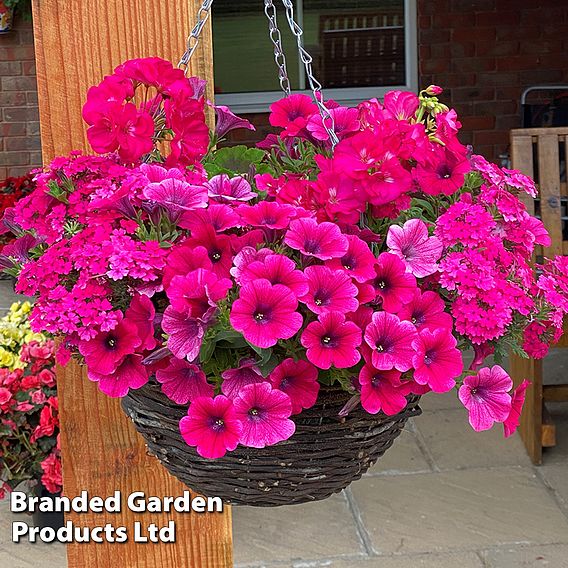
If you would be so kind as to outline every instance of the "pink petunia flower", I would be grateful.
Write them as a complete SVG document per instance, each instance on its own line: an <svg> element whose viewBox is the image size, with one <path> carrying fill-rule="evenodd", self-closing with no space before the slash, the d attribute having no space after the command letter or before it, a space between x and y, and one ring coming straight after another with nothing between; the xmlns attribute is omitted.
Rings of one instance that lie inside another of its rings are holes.
<svg viewBox="0 0 568 568"><path fill-rule="evenodd" d="M125 356L133 354L140 345L142 340L138 337L136 324L126 319L122 319L114 329L100 333L90 340L84 340L79 342L79 350L85 359L85 363L90 371L102 375L109 375L115 372Z"/></svg>
<svg viewBox="0 0 568 568"><path fill-rule="evenodd" d="M335 132L340 140L344 138L348 135L359 130L360 124L358 117L359 112L357 108L349 108L339 106L328 111L333 119L333 128ZM316 140L329 141L329 135L323 124L323 120L320 114L316 112L309 120L307 124L307 129Z"/></svg>
<svg viewBox="0 0 568 568"><path fill-rule="evenodd" d="M438 269L437 262L440 258L443 248L441 241L436 237L429 237L427 225L421 219L410 219L401 227L397 225L391 225L388 232L386 242L390 252L396 255L404 262L407 272L412 273L415 277L420 278L434 274Z"/></svg>
<svg viewBox="0 0 568 568"><path fill-rule="evenodd" d="M134 323L137 327L137 334L141 341L140 349L154 349L156 342L154 335L155 331L154 322L156 313L153 303L147 296L138 294L133 296L131 303L125 313L127 320Z"/></svg>
<svg viewBox="0 0 568 568"><path fill-rule="evenodd" d="M272 250L267 248L263 248L259 250L252 246L244 246L236 255L233 260L233 266L230 270L230 274L234 277L237 283L241 285L241 278L244 272L251 263L258 261L263 261L268 256L274 254Z"/></svg>
<svg viewBox="0 0 568 568"><path fill-rule="evenodd" d="M215 231L219 233L238 226L240 222L239 216L236 213L233 208L226 204L210 202L206 209L198 209L184 212L178 223L180 227L190 230L192 232L196 231L198 232L207 226L212 226Z"/></svg>
<svg viewBox="0 0 568 568"><path fill-rule="evenodd" d="M530 381L524 379L513 392L511 404L511 410L508 416L503 423L504 429L504 437L507 438L513 435L516 431L520 423L520 418L523 405L525 401L527 388L531 385Z"/></svg>
<svg viewBox="0 0 568 568"><path fill-rule="evenodd" d="M222 392L231 399L234 399L244 387L250 384L265 381L254 359L241 359L239 362L239 367L234 369L229 369L220 374L223 381L221 388Z"/></svg>
<svg viewBox="0 0 568 568"><path fill-rule="evenodd" d="M268 382L250 384L244 387L234 400L234 406L237 418L241 421L243 427L239 443L249 447L262 448L290 438L295 432L295 424L290 418L292 407L289 396L281 391L273 388Z"/></svg>
<svg viewBox="0 0 568 568"><path fill-rule="evenodd" d="M345 313L355 311L358 307L358 302L356 298L358 291L357 287L353 283L350 277L344 272L340 270L333 271L327 266L310 266L305 269L304 273L307 279L308 287L308 291L300 300L313 312L319 314L329 311Z"/></svg>
<svg viewBox="0 0 568 568"><path fill-rule="evenodd" d="M211 271L202 269L198 269L189 273L185 276L174 276L169 285L166 291L172 307L179 312L187 312L188 316L199 318L203 316L211 307L215 307L219 301L226 297L233 284L231 280L227 278L223 278L219 279L216 274Z"/></svg>
<svg viewBox="0 0 568 568"><path fill-rule="evenodd" d="M291 219L295 217L295 211L294 207L288 204L266 201L262 201L252 206L248 205L242 205L237 208L237 212L245 224L255 227L265 227L271 229L283 229L288 227Z"/></svg>
<svg viewBox="0 0 568 568"><path fill-rule="evenodd" d="M267 279L260 279L245 284L241 289L239 298L233 303L230 315L230 323L236 330L241 332L247 341L258 347L267 348L275 345L279 339L289 339L298 332L303 322L302 316L297 312L298 302L293 292L285 286L278 284L273 286Z"/></svg>
<svg viewBox="0 0 568 568"><path fill-rule="evenodd" d="M293 291L296 297L301 297L308 293L309 288L306 275L296 268L295 263L287 257L279 254L271 254L262 260L256 261L250 264L242 271L241 278L241 283L246 283L258 279L267 279L272 285L281 284Z"/></svg>
<svg viewBox="0 0 568 568"><path fill-rule="evenodd" d="M414 297L417 288L415 277L411 274L406 272L406 268L404 264L396 255L389 253L382 253L378 258L375 268L375 275L371 282L377 294L382 300L382 305L384 309L390 312L397 312L406 304L411 302Z"/></svg>
<svg viewBox="0 0 568 568"><path fill-rule="evenodd" d="M191 246L185 243L178 246L173 246L167 258L167 262L164 269L163 282L164 288L167 288L173 277L177 275L184 276L191 272L200 268L210 270L212 270L213 265L209 257L207 249L203 246Z"/></svg>
<svg viewBox="0 0 568 568"><path fill-rule="evenodd" d="M357 349L361 342L361 330L352 321L345 321L345 315L339 312L326 312L318 316L318 320L309 324L301 335L301 343L307 350L306 355L309 361L321 369L329 369L332 365L337 368L348 368L357 364L361 357Z"/></svg>
<svg viewBox="0 0 568 568"><path fill-rule="evenodd" d="M137 389L142 387L148 382L149 378L148 370L146 366L142 364L142 356L134 354L128 354L122 361L114 372L107 374L100 374L88 369L88 378L93 381L97 381L100 390L110 397L119 398L126 396L130 389Z"/></svg>
<svg viewBox="0 0 568 568"><path fill-rule="evenodd" d="M242 423L237 417L232 401L223 395L219 395L214 398L200 397L194 400L189 407L187 415L180 420L180 431L186 443L191 446L195 446L199 455L208 459L215 459L224 456L226 452L234 450L238 445L242 430Z"/></svg>
<svg viewBox="0 0 568 568"><path fill-rule="evenodd" d="M292 406L292 414L298 414L304 409L310 408L315 404L320 387L318 380L318 369L306 361L301 359L296 361L291 358L286 359L274 369L268 377L273 387L287 394L290 398Z"/></svg>
<svg viewBox="0 0 568 568"><path fill-rule="evenodd" d="M237 176L231 178L226 174L218 174L204 184L208 192L209 197L214 200L223 203L241 202L253 199L258 195L251 189L251 185L243 177Z"/></svg>
<svg viewBox="0 0 568 568"><path fill-rule="evenodd" d="M294 94L273 103L270 107L270 112L269 121L272 126L284 128L283 137L290 136L297 136L307 125L308 121L314 114L318 113L318 108L309 96L302 94Z"/></svg>
<svg viewBox="0 0 568 568"><path fill-rule="evenodd" d="M286 234L284 241L287 245L307 256L312 256L324 260L343 257L348 249L348 242L346 238L341 232L338 226L329 222L325 222L318 224L317 221L311 218L302 218L291 222L290 228Z"/></svg>
<svg viewBox="0 0 568 568"><path fill-rule="evenodd" d="M229 132L236 129L245 129L254 131L255 127L247 120L236 115L226 106L220 105L215 105L214 107L216 115L215 133L218 139L222 138Z"/></svg>
<svg viewBox="0 0 568 568"><path fill-rule="evenodd" d="M381 311L373 314L371 323L367 326L364 336L365 341L372 351L372 365L379 370L389 370L394 368L402 372L407 371L412 368L412 358L414 354L412 343L417 335L415 326L407 321L402 321L395 315Z"/></svg>
<svg viewBox="0 0 568 568"><path fill-rule="evenodd" d="M381 370L375 369L372 365L366 364L361 370L359 374L359 381L361 385L361 404L366 411L372 414L376 414L382 410L386 415L395 415L404 409L407 404L406 396L410 391L407 386L401 382L401 372L394 370Z"/></svg>
<svg viewBox="0 0 568 568"><path fill-rule="evenodd" d="M175 310L172 306L168 306L165 310L161 324L164 332L168 334L167 346L174 355L181 359L186 357L190 361L195 360L199 354L205 332L204 326L202 322L196 318L190 316L186 313Z"/></svg>
<svg viewBox="0 0 568 568"><path fill-rule="evenodd" d="M413 358L414 374L414 380L419 384L426 384L435 392L447 392L455 386L455 378L459 376L463 369L463 363L461 353L456 347L457 343L450 331L446 329L422 329L412 344L416 352Z"/></svg>
<svg viewBox="0 0 568 568"><path fill-rule="evenodd" d="M445 311L445 304L442 298L436 292L428 291L422 293L417 289L414 297L412 301L404 305L397 313L400 319L409 321L414 324L419 331L425 328L434 329L440 328L451 331L453 325L453 321L451 315Z"/></svg>
<svg viewBox="0 0 568 568"><path fill-rule="evenodd" d="M358 282L363 283L371 279L375 276L374 264L376 260L367 243L355 235L344 235L348 241L348 249L344 255L340 258L334 258L326 261L326 265L330 268L336 270L341 269L351 276Z"/></svg>
<svg viewBox="0 0 568 568"><path fill-rule="evenodd" d="M469 421L473 429L478 432L492 428L493 422L505 422L511 413L512 405L511 397L508 393L513 385L511 378L500 366L496 365L491 368L481 368L477 375L465 377L463 384L460 388L458 393L460 400L469 412Z"/></svg>
<svg viewBox="0 0 568 568"><path fill-rule="evenodd" d="M175 357L170 357L168 367L156 370L156 379L161 385L162 392L171 400L179 404L184 405L195 400L197 397L212 397L214 393L214 389L212 385L208 383L205 375L201 368L196 365Z"/></svg>
<svg viewBox="0 0 568 568"><path fill-rule="evenodd" d="M211 270L220 278L228 278L230 275L230 269L232 264L233 254L233 246L235 237L231 235L217 234L212 226L206 226L199 230L193 231L191 238L184 243L191 250L192 247L204 247L207 251L208 258L211 262Z"/></svg>
<svg viewBox="0 0 568 568"><path fill-rule="evenodd" d="M150 183L143 191L144 196L149 200L164 208L172 219L177 220L182 212L207 207L208 198L206 189L204 187L190 184L180 179L168 178L158 183Z"/></svg>

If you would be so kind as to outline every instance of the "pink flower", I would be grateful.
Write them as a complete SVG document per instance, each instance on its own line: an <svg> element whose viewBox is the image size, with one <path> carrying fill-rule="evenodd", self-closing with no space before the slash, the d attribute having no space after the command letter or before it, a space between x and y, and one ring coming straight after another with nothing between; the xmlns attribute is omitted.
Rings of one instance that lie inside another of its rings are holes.
<svg viewBox="0 0 568 568"><path fill-rule="evenodd" d="M214 106L217 119L216 123L215 132L218 139L222 138L229 132L235 129L241 129L241 128L254 131L255 127L246 119L236 116L227 106L219 105Z"/></svg>
<svg viewBox="0 0 568 568"><path fill-rule="evenodd" d="M223 393L230 398L234 399L244 387L250 384L265 381L254 359L241 359L239 362L239 367L235 369L229 369L220 374L223 381L221 388Z"/></svg>
<svg viewBox="0 0 568 568"><path fill-rule="evenodd" d="M324 260L341 257L348 251L348 242L346 238L341 232L338 226L329 222L325 222L318 224L317 221L311 218L301 218L291 222L290 229L286 233L284 241L290 247L301 252L307 256L312 256Z"/></svg>
<svg viewBox="0 0 568 568"><path fill-rule="evenodd" d="M250 264L251 264L257 261L261 262L268 256L274 254L273 251L267 248L263 248L259 250L251 246L244 246L235 256L233 260L233 266L230 270L230 274L234 277L237 283L241 285L241 280L242 276Z"/></svg>
<svg viewBox="0 0 568 568"><path fill-rule="evenodd" d="M119 398L126 396L130 389L138 389L145 385L149 379L147 367L142 364L142 356L134 354L128 354L122 361L115 371L106 375L97 373L89 369L88 374L89 379L93 381L98 381L99 389L104 393L110 397Z"/></svg>
<svg viewBox="0 0 568 568"><path fill-rule="evenodd" d="M176 311L172 306L168 306L165 311L162 321L162 328L169 336L167 341L167 345L171 352L177 357L181 359L187 357L188 361L193 361L198 357L205 332L203 324L201 321L188 315L187 313Z"/></svg>
<svg viewBox="0 0 568 568"><path fill-rule="evenodd" d="M189 247L204 247L211 262L211 270L220 278L229 278L233 255L233 236L221 234L217 234L212 226L207 226L192 232L192 237L184 243Z"/></svg>
<svg viewBox="0 0 568 568"><path fill-rule="evenodd" d="M258 347L267 348L275 345L279 339L288 339L295 335L302 325L304 318L296 311L298 303L294 293L288 288L280 284L272 285L267 279L260 279L245 284L241 289L239 298L233 304L230 315L230 321L232 326L243 334L246 340Z"/></svg>
<svg viewBox="0 0 568 568"><path fill-rule="evenodd" d="M238 445L242 430L242 425L236 414L232 401L221 394L215 398L201 397L197 398L191 403L187 415L180 420L180 431L187 444L196 447L198 454L207 459L215 459L224 456L226 452L234 450Z"/></svg>
<svg viewBox="0 0 568 568"><path fill-rule="evenodd" d="M248 201L255 198L257 194L253 192L250 185L243 177L237 176L231 178L226 174L221 174L213 177L205 184L210 198L222 203L224 202L228 203L235 202Z"/></svg>
<svg viewBox="0 0 568 568"><path fill-rule="evenodd" d="M474 431L483 431L491 428L494 422L505 422L511 413L512 406L511 397L508 393L513 385L511 378L500 366L496 365L491 368L481 368L477 375L467 376L459 390L459 399L469 412L469 421Z"/></svg>
<svg viewBox="0 0 568 568"><path fill-rule="evenodd" d="M167 288L173 277L177 275L184 276L191 272L200 268L211 270L213 265L209 257L207 249L203 246L191 246L185 243L181 245L173 246L167 258L167 262L164 269L163 282L164 287Z"/></svg>
<svg viewBox="0 0 568 568"><path fill-rule="evenodd" d="M372 351L372 365L379 370L389 370L394 368L402 372L407 371L412 368L412 358L414 354L412 343L417 335L415 326L407 321L402 321L395 315L382 311L373 314L371 323L367 326L364 336L365 341Z"/></svg>
<svg viewBox="0 0 568 568"><path fill-rule="evenodd" d="M401 381L401 372L394 370L381 370L375 369L372 365L366 364L361 370L359 376L359 381L361 385L361 404L366 411L372 414L376 414L381 410L388 415L395 415L405 408L407 404L406 396L411 391Z"/></svg>
<svg viewBox="0 0 568 568"><path fill-rule="evenodd" d="M262 260L255 261L248 265L243 271L241 277L241 283L245 283L259 279L267 279L272 285L281 284L289 288L297 297L301 297L308 293L308 285L306 275L296 268L295 263L287 257L279 254L270 254Z"/></svg>
<svg viewBox="0 0 568 568"><path fill-rule="evenodd" d="M339 312L326 312L318 316L318 320L309 324L301 335L301 343L307 350L306 355L309 361L321 369L329 369L332 365L337 368L349 368L357 364L362 356L356 349L361 343L361 330L352 321L345 321L345 315Z"/></svg>
<svg viewBox="0 0 568 568"><path fill-rule="evenodd" d="M465 178L465 174L469 172L471 167L464 154L460 152L455 152L448 147L440 147L429 156L429 163L425 164L418 164L413 173L418 184L424 193L431 195L437 195L441 194L450 195L454 193L463 185Z"/></svg>
<svg viewBox="0 0 568 568"><path fill-rule="evenodd" d="M344 235L348 241L348 249L344 255L340 258L334 258L326 261L326 265L335 270L339 269L343 270L359 282L363 283L371 279L375 276L374 266L376 259L366 242L354 235Z"/></svg>
<svg viewBox="0 0 568 568"><path fill-rule="evenodd" d="M414 324L419 331L425 328L434 330L439 328L451 331L453 325L453 321L451 315L445 311L445 304L442 298L436 292L428 291L422 293L417 289L414 297L412 301L404 305L397 313L400 319L409 321Z"/></svg>
<svg viewBox="0 0 568 568"><path fill-rule="evenodd" d="M414 374L414 380L419 384L426 384L435 392L447 392L455 386L455 378L459 376L463 369L463 363L461 353L456 347L457 343L450 331L446 329L422 329L412 344L416 352L413 358Z"/></svg>
<svg viewBox="0 0 568 568"><path fill-rule="evenodd" d="M358 118L359 113L357 108L349 108L340 106L328 110L333 120L333 128L335 132L340 140L350 134L359 130L360 126ZM329 141L329 135L323 124L322 116L317 112L309 120L307 124L307 129L316 140Z"/></svg>
<svg viewBox="0 0 568 568"><path fill-rule="evenodd" d="M437 262L440 258L443 248L441 241L436 237L429 237L427 225L421 219L410 219L401 227L397 225L391 225L388 232L386 242L390 252L396 255L404 262L407 272L412 273L415 277L420 278L434 274L438 269Z"/></svg>
<svg viewBox="0 0 568 568"><path fill-rule="evenodd" d="M129 307L126 311L126 319L136 325L137 329L137 334L141 341L140 349L152 349L156 346L156 341L154 337L155 327L154 329L155 309L153 303L147 296L138 294L133 296L132 300Z"/></svg>
<svg viewBox="0 0 568 568"><path fill-rule="evenodd" d="M216 274L211 271L200 268L189 273L185 276L174 276L171 281L166 291L172 307L179 312L185 311L189 316L198 318L203 316L211 307L215 307L219 301L226 297L233 284L231 280L227 278L223 278L219 279Z"/></svg>
<svg viewBox="0 0 568 568"><path fill-rule="evenodd" d="M390 91L385 94L384 101L384 110L393 118L403 121L407 121L412 118L414 118L420 103L419 99L415 93L404 91Z"/></svg>
<svg viewBox="0 0 568 568"><path fill-rule="evenodd" d="M406 304L411 302L414 297L417 288L415 277L411 274L407 273L404 263L395 255L388 253L382 253L378 258L375 268L375 276L371 282L378 296L382 297L382 305L384 309L390 312L397 312Z"/></svg>
<svg viewBox="0 0 568 568"><path fill-rule="evenodd" d="M294 207L288 204L281 204L276 202L266 201L261 201L254 206L242 205L237 208L237 212L246 224L255 227L265 227L271 229L283 229L288 227L291 219L294 217L295 213Z"/></svg>
<svg viewBox="0 0 568 568"><path fill-rule="evenodd" d="M163 207L168 213L171 219L176 219L179 214L185 211L207 207L208 198L206 189L202 186L192 185L180 179L167 178L157 183L150 183L143 191L144 196L149 200Z"/></svg>
<svg viewBox="0 0 568 568"><path fill-rule="evenodd" d="M315 404L320 387L318 380L318 369L306 361L300 359L296 361L289 357L276 367L268 377L273 387L287 394L290 398L292 406L292 414L298 414L304 409L310 408Z"/></svg>
<svg viewBox="0 0 568 568"><path fill-rule="evenodd" d="M170 357L168 367L156 370L156 379L161 385L162 392L171 400L179 404L183 405L193 401L199 397L212 397L214 393L214 387L208 383L205 375L201 368L184 360L174 357Z"/></svg>
<svg viewBox="0 0 568 568"><path fill-rule="evenodd" d="M520 423L520 418L523 406L526 396L526 390L532 384L527 380L523 380L520 384L513 392L511 404L511 410L508 416L503 423L504 429L504 436L507 438L514 434Z"/></svg>
<svg viewBox="0 0 568 568"><path fill-rule="evenodd" d="M122 319L114 329L100 333L91 340L84 340L79 343L79 351L84 356L86 365L91 372L102 375L109 375L115 372L125 356L134 353L141 343L140 337L138 337L136 324L126 319Z"/></svg>
<svg viewBox="0 0 568 568"><path fill-rule="evenodd" d="M243 425L240 443L249 447L262 448L290 438L295 433L295 424L290 418L292 407L289 396L281 391L272 388L269 382L251 384L244 387L234 400L236 415Z"/></svg>
<svg viewBox="0 0 568 568"><path fill-rule="evenodd" d="M178 223L180 227L187 229L193 232L198 231L209 225L218 233L239 226L240 220L233 208L226 204L210 202L206 209L197 209L184 212Z"/></svg>
<svg viewBox="0 0 568 568"><path fill-rule="evenodd" d="M442 88L436 85L431 85L424 90L430 95L437 95L442 94L443 90Z"/></svg>
<svg viewBox="0 0 568 568"><path fill-rule="evenodd" d="M308 121L312 115L318 113L317 107L309 96L302 94L294 94L278 101L272 104L270 108L271 113L269 118L271 126L281 127L285 129L281 136L297 136L307 125Z"/></svg>
<svg viewBox="0 0 568 568"><path fill-rule="evenodd" d="M308 291L304 296L299 299L313 312L319 314L329 311L345 313L355 311L358 307L358 302L356 298L358 291L357 287L353 284L351 278L344 272L340 270L334 271L327 267L319 266L309 266L304 272L309 287Z"/></svg>

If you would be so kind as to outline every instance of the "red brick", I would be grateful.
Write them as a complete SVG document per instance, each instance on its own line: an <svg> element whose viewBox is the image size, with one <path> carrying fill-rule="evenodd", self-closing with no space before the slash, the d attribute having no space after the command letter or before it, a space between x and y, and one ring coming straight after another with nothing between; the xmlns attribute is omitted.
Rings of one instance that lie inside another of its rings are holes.
<svg viewBox="0 0 568 568"><path fill-rule="evenodd" d="M567 82L568 78L566 74L565 68L562 64L562 58L559 56L559 64L561 67L557 69L547 69L541 68L530 70L520 72L519 77L521 84L526 85L533 85L541 83Z"/></svg>
<svg viewBox="0 0 568 568"><path fill-rule="evenodd" d="M452 29L458 27L462 28L467 27L472 24L472 18L471 14L451 13L440 13L433 16L433 27L440 29Z"/></svg>
<svg viewBox="0 0 568 568"><path fill-rule="evenodd" d="M466 58L462 59L454 58L451 63L452 70L458 72L488 72L496 70L496 62L495 58Z"/></svg>
<svg viewBox="0 0 568 568"><path fill-rule="evenodd" d="M520 15L519 11L511 11L507 12L502 10L499 5L498 11L482 12L475 13L475 22L476 26L495 26L500 27L506 25L517 26L520 21Z"/></svg>
<svg viewBox="0 0 568 568"><path fill-rule="evenodd" d="M422 72L427 73L431 73L435 74L442 73L449 71L449 61L444 59L439 59L431 58L420 62L420 67Z"/></svg>
<svg viewBox="0 0 568 568"><path fill-rule="evenodd" d="M508 130L521 127L522 122L520 111L515 114L506 116L500 115L496 117L496 121L495 128L501 130Z"/></svg>
<svg viewBox="0 0 568 568"><path fill-rule="evenodd" d="M495 122L495 116L461 116L460 119L462 123L464 130L488 130L494 128Z"/></svg>
<svg viewBox="0 0 568 568"><path fill-rule="evenodd" d="M39 112L37 107L17 107L15 108L3 108L3 114L4 120L8 122L16 122L39 121Z"/></svg>
<svg viewBox="0 0 568 568"><path fill-rule="evenodd" d="M539 39L541 35L541 28L538 26L532 25L534 26L497 26L496 31L496 41L507 40L534 41Z"/></svg>
<svg viewBox="0 0 568 568"><path fill-rule="evenodd" d="M498 73L482 73L478 75L476 84L480 86L511 86L519 84L519 78L518 74L512 73L506 73L500 72Z"/></svg>
<svg viewBox="0 0 568 568"><path fill-rule="evenodd" d="M450 0L419 0L418 9L418 14L435 14L443 12L448 12L450 8Z"/></svg>
<svg viewBox="0 0 568 568"><path fill-rule="evenodd" d="M5 139L5 150L11 151L20 150L41 150L41 143L39 137L35 136L24 136L20 137L10 136Z"/></svg>
<svg viewBox="0 0 568 568"><path fill-rule="evenodd" d="M470 25L469 27L457 28L453 29L452 34L452 41L473 41L477 43L483 41L495 41L497 33L495 27L477 27Z"/></svg>
<svg viewBox="0 0 568 568"><path fill-rule="evenodd" d="M505 40L503 41L478 42L476 46L476 55L481 56L493 56L497 57L518 55L520 50L520 42L517 40Z"/></svg>
<svg viewBox="0 0 568 568"><path fill-rule="evenodd" d="M476 50L476 46L475 42L471 41L453 41L450 45L450 53L452 57L456 57L460 58L467 57L471 57L475 55Z"/></svg>
<svg viewBox="0 0 568 568"><path fill-rule="evenodd" d="M431 58L436 59L443 59L449 63L451 56L451 46L450 42L445 44L433 44L430 48Z"/></svg>
<svg viewBox="0 0 568 568"><path fill-rule="evenodd" d="M494 10L497 0L452 0L451 5L451 12L460 11L470 12Z"/></svg>
<svg viewBox="0 0 568 568"><path fill-rule="evenodd" d="M430 29L419 30L419 44L425 44L430 45L436 43L445 43L449 42L451 38L451 34L449 30L438 30L430 28Z"/></svg>
<svg viewBox="0 0 568 568"><path fill-rule="evenodd" d="M0 61L0 77L4 76L8 76L21 75L22 71L22 64L18 61Z"/></svg>
<svg viewBox="0 0 568 568"><path fill-rule="evenodd" d="M33 45L29 45L16 47L2 47L2 44L0 42L0 61L12 61L35 60L35 54Z"/></svg>
<svg viewBox="0 0 568 568"><path fill-rule="evenodd" d="M507 145L509 137L509 131L499 131L493 130L491 131L479 131L474 133L474 146L483 145L501 145L499 144Z"/></svg>
<svg viewBox="0 0 568 568"><path fill-rule="evenodd" d="M22 68L24 76L25 75L36 75L36 66L35 61L26 61L22 63Z"/></svg>
<svg viewBox="0 0 568 568"><path fill-rule="evenodd" d="M0 92L0 110L4 107L13 106L17 106L22 105L26 103L26 94L22 92L13 91L9 92Z"/></svg>
<svg viewBox="0 0 568 568"><path fill-rule="evenodd" d="M3 92L4 91L29 91L37 89L37 83L35 77L25 76L18 76L14 77L2 77L1 82Z"/></svg>
<svg viewBox="0 0 568 568"><path fill-rule="evenodd" d="M36 90L32 91L30 91L26 93L26 99L29 106L33 106L38 104L38 95Z"/></svg>
<svg viewBox="0 0 568 568"><path fill-rule="evenodd" d="M14 123L4 122L0 124L0 137L22 136L26 135L26 122ZM4 149L8 149L7 147Z"/></svg>
<svg viewBox="0 0 568 568"><path fill-rule="evenodd" d="M30 155L26 152L14 151L12 152L4 152L0 153L0 166L5 166L28 165L30 162Z"/></svg>
<svg viewBox="0 0 568 568"><path fill-rule="evenodd" d="M434 75L432 79L427 82L430 83L435 83L445 88L461 87L470 86L475 86L477 82L475 73L454 73L446 72L440 74Z"/></svg>
<svg viewBox="0 0 568 568"><path fill-rule="evenodd" d="M452 90L452 98L455 100L472 100L491 101L495 99L495 89L491 87L458 87L453 89Z"/></svg>
<svg viewBox="0 0 568 568"><path fill-rule="evenodd" d="M432 27L432 17L429 15L419 15L418 18L418 28L423 29L428 29Z"/></svg>
<svg viewBox="0 0 568 568"><path fill-rule="evenodd" d="M501 101L481 102L474 101L474 111L476 115L485 115L494 116L512 114L517 111L518 107L516 101L500 100Z"/></svg>

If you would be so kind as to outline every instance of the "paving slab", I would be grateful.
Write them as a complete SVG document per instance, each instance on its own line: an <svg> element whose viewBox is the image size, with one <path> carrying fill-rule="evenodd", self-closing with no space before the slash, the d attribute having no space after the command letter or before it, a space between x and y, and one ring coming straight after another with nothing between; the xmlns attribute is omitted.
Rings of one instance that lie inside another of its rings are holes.
<svg viewBox="0 0 568 568"><path fill-rule="evenodd" d="M502 426L498 423L490 430L478 433L473 430L468 422L467 411L463 409L432 412L426 412L415 420L416 427L421 434L425 444L437 467L441 469L459 469L475 467L522 465L529 466L530 462L520 438L516 435L508 439L504 439Z"/></svg>
<svg viewBox="0 0 568 568"><path fill-rule="evenodd" d="M358 537L352 515L344 495L340 494L320 502L273 508L233 507L234 542L235 565L259 564L277 561L285 562L302 561L345 555L357 556L365 552Z"/></svg>
<svg viewBox="0 0 568 568"><path fill-rule="evenodd" d="M370 536L374 549L379 553L400 553L411 554L471 550L509 544L529 544L568 543L568 520L556 502L530 468L511 468L485 470L469 470L399 476L368 477L352 484L352 493L361 513L362 520Z"/></svg>
<svg viewBox="0 0 568 568"><path fill-rule="evenodd" d="M415 434L411 431L407 424L407 428L402 431L399 437L395 440L393 445L378 461L374 466L369 469L367 475L392 475L430 471L432 470L418 444Z"/></svg>
<svg viewBox="0 0 568 568"><path fill-rule="evenodd" d="M500 550L489 551L482 553L482 557L484 558L487 568L568 568L568 546L562 545L545 545L547 546L524 547L517 547Z"/></svg>
<svg viewBox="0 0 568 568"><path fill-rule="evenodd" d="M568 513L568 463L559 464L552 464L542 465L539 469L539 473L542 475L546 482L552 489L556 497L563 506L566 512Z"/></svg>
<svg viewBox="0 0 568 568"><path fill-rule="evenodd" d="M423 411L432 411L454 409L459 409L464 407L459 400L457 395L457 391L455 389L446 393L429 393L421 397L420 404Z"/></svg>
<svg viewBox="0 0 568 568"><path fill-rule="evenodd" d="M479 556L474 553L467 552L465 553L456 553L440 554L391 556L387 557L383 556L369 558L361 560L333 560L319 565L331 568L485 568ZM295 568L301 568L301 565L292 567Z"/></svg>

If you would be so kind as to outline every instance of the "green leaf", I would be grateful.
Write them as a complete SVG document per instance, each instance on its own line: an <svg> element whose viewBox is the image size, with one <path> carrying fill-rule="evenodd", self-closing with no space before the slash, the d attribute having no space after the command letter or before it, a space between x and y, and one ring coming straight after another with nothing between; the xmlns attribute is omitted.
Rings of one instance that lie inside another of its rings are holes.
<svg viewBox="0 0 568 568"><path fill-rule="evenodd" d="M262 171L261 163L265 155L264 151L254 148L249 148L243 145L219 149L212 153L210 161L205 164L205 168L210 177L223 173L233 176L239 174L245 174L249 172L251 166L255 166L256 171Z"/></svg>
<svg viewBox="0 0 568 568"><path fill-rule="evenodd" d="M255 346L248 342L247 342L250 347L260 356L260 361L258 361L259 368L266 365L272 356L273 351L272 348L265 349Z"/></svg>
<svg viewBox="0 0 568 568"><path fill-rule="evenodd" d="M207 363L211 358L215 350L216 345L216 341L213 337L213 339L205 341L202 344L199 357L202 364Z"/></svg>

